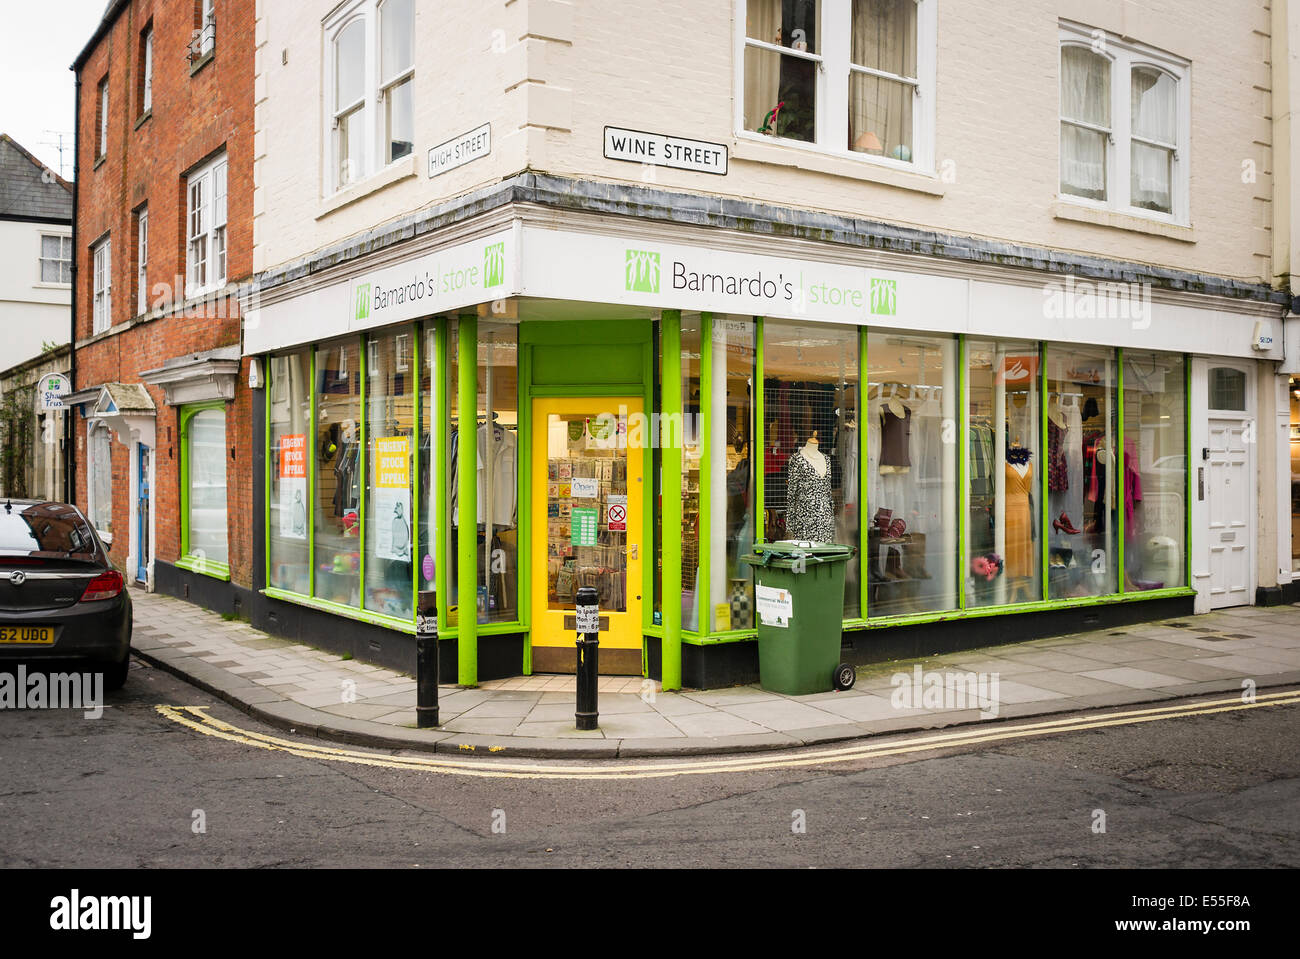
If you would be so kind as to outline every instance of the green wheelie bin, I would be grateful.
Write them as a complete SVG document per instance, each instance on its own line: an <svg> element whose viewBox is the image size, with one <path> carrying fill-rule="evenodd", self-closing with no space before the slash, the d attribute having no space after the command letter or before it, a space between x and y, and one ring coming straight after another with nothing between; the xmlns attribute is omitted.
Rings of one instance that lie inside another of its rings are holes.
<svg viewBox="0 0 1300 959"><path fill-rule="evenodd" d="M856 675L853 666L840 662L845 566L855 551L852 546L801 541L779 541L769 544L756 544L744 560L754 568L761 686L765 689L788 695L802 695L852 687Z"/></svg>

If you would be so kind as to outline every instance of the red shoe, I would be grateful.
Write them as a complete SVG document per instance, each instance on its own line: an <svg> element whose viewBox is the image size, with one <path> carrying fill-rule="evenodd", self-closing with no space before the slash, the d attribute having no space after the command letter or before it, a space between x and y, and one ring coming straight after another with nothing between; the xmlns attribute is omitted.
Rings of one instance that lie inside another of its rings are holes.
<svg viewBox="0 0 1300 959"><path fill-rule="evenodd" d="M1081 531L1073 526L1067 514L1063 512L1058 519L1053 521L1053 529L1072 535L1081 533Z"/></svg>

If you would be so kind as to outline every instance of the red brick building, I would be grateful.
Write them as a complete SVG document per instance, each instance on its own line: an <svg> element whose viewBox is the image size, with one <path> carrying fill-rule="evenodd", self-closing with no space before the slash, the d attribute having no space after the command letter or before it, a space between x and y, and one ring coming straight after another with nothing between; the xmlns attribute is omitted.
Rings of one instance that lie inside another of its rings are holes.
<svg viewBox="0 0 1300 959"><path fill-rule="evenodd" d="M252 262L254 7L252 0L118 0L110 3L98 28L73 65L77 80L74 313L74 496L104 536L115 564L146 586L229 609L239 586L250 586L253 560L252 481L248 364L242 361L238 291L250 277Z"/></svg>

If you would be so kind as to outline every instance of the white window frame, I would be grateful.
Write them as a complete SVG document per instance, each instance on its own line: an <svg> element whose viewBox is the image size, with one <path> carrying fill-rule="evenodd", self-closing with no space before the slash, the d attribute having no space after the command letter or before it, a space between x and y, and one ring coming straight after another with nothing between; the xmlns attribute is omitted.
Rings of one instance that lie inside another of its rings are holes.
<svg viewBox="0 0 1300 959"><path fill-rule="evenodd" d="M148 235L149 223L148 206L141 208L137 216L137 272L136 276L137 290L137 315L143 315L149 311L148 302L147 271L148 257Z"/></svg>
<svg viewBox="0 0 1300 959"><path fill-rule="evenodd" d="M228 270L227 239L228 159L224 152L190 173L186 185L186 298L194 297L224 287Z"/></svg>
<svg viewBox="0 0 1300 959"><path fill-rule="evenodd" d="M111 237L106 237L92 247L93 278L92 283L92 333L97 334L108 330L112 324L111 282L112 278Z"/></svg>
<svg viewBox="0 0 1300 959"><path fill-rule="evenodd" d="M910 79L852 64L852 0L819 0L819 54L811 54L746 37L747 0L736 0L733 58L733 122L736 138L807 151L910 172L934 175L935 108L936 94L937 0L913 0L917 7L916 37L917 43L913 107L912 156L910 161L858 152L848 149L850 88L850 75L856 73L875 75L898 82L912 83ZM810 142L771 136L744 128L745 50L749 46L815 61L816 142Z"/></svg>
<svg viewBox="0 0 1300 959"><path fill-rule="evenodd" d="M108 117L109 109L109 99L108 78L107 76L99 83L99 137L97 159L107 156Z"/></svg>
<svg viewBox="0 0 1300 959"><path fill-rule="evenodd" d="M145 34L143 48L143 67L142 90L141 115L151 113L152 97L152 79L154 30L150 25Z"/></svg>
<svg viewBox="0 0 1300 959"><path fill-rule="evenodd" d="M387 94L393 88L408 80L414 81L416 58L413 51L411 67L391 77L382 77L380 10L385 0L352 0L339 6L322 23L323 105L324 195L328 196L353 187L395 165L410 162L418 151L413 147L412 152L391 162L387 160L387 126L384 107ZM364 23L363 93L361 100L339 105L336 100L338 62L336 42L343 31L357 21ZM360 168L351 180L343 182L339 174L340 145L338 119L359 107L364 110L363 153L359 163ZM419 3L412 4L412 18L417 17Z"/></svg>
<svg viewBox="0 0 1300 959"><path fill-rule="evenodd" d="M213 51L215 44L215 0L202 0L200 23L200 56L205 56Z"/></svg>
<svg viewBox="0 0 1300 959"><path fill-rule="evenodd" d="M87 518L95 528L101 539L107 544L111 544L113 538L111 493L107 504L99 503L96 493L96 483L99 467L96 463L95 446L102 441L107 445L107 467L109 474L109 487L111 492L112 445L112 434L108 427L99 420L92 420L87 422L87 451L86 462L87 494ZM107 509L108 527L102 530L97 522L99 512L101 508Z"/></svg>
<svg viewBox="0 0 1300 959"><path fill-rule="evenodd" d="M1065 193L1060 190L1059 159L1057 200L1061 202L1181 226L1190 226L1190 112L1191 68L1189 62L1149 46L1119 39L1116 35L1078 23L1060 21L1058 60L1058 152L1062 149L1059 129L1061 120L1060 89L1061 51L1067 46L1082 46L1102 55L1110 64L1111 127L1107 145L1107 199L1103 201ZM1133 140L1149 142L1132 134L1131 109L1132 70L1138 67L1144 67L1168 74L1176 83L1176 143L1157 145L1174 148L1170 181L1172 212L1168 214L1131 205L1131 149Z"/></svg>
<svg viewBox="0 0 1300 959"><path fill-rule="evenodd" d="M43 286L70 286L71 282L72 252L72 237L68 234L41 233L39 238L38 259L38 283ZM58 239L60 256L56 258L45 257L45 243L46 239ZM50 280L45 279L45 263L55 264L57 273L60 279ZM67 274L67 281L60 278Z"/></svg>
<svg viewBox="0 0 1300 959"><path fill-rule="evenodd" d="M410 66L387 78L383 74L382 46L383 36L383 21L384 7L392 0L378 0L376 7L376 22L375 38L377 44L375 62L378 75L378 89L376 99L377 111L383 114L375 119L380 138L379 155L384 158L385 165L401 161L405 156L394 159L388 157L392 139L388 126L387 103L392 90L406 82L411 81L412 100L414 100L415 50L414 29L414 20L417 5L413 0L411 7L412 56ZM413 156L415 150L412 146L412 153L406 156ZM412 112L412 124L414 121L414 113Z"/></svg>

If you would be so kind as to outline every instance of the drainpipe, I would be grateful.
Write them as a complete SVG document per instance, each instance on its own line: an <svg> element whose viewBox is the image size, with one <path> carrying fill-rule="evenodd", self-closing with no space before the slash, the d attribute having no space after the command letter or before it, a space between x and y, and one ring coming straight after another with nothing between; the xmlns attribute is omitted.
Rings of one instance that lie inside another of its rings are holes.
<svg viewBox="0 0 1300 959"><path fill-rule="evenodd" d="M69 379L74 393L76 389L76 320L79 284L77 266L80 248L79 239L78 208L79 184L81 75L74 66L75 85L74 104L74 172L72 196L72 234L73 256L71 268ZM65 410L64 425L65 477L64 501L75 505L76 492L74 407L69 406Z"/></svg>

